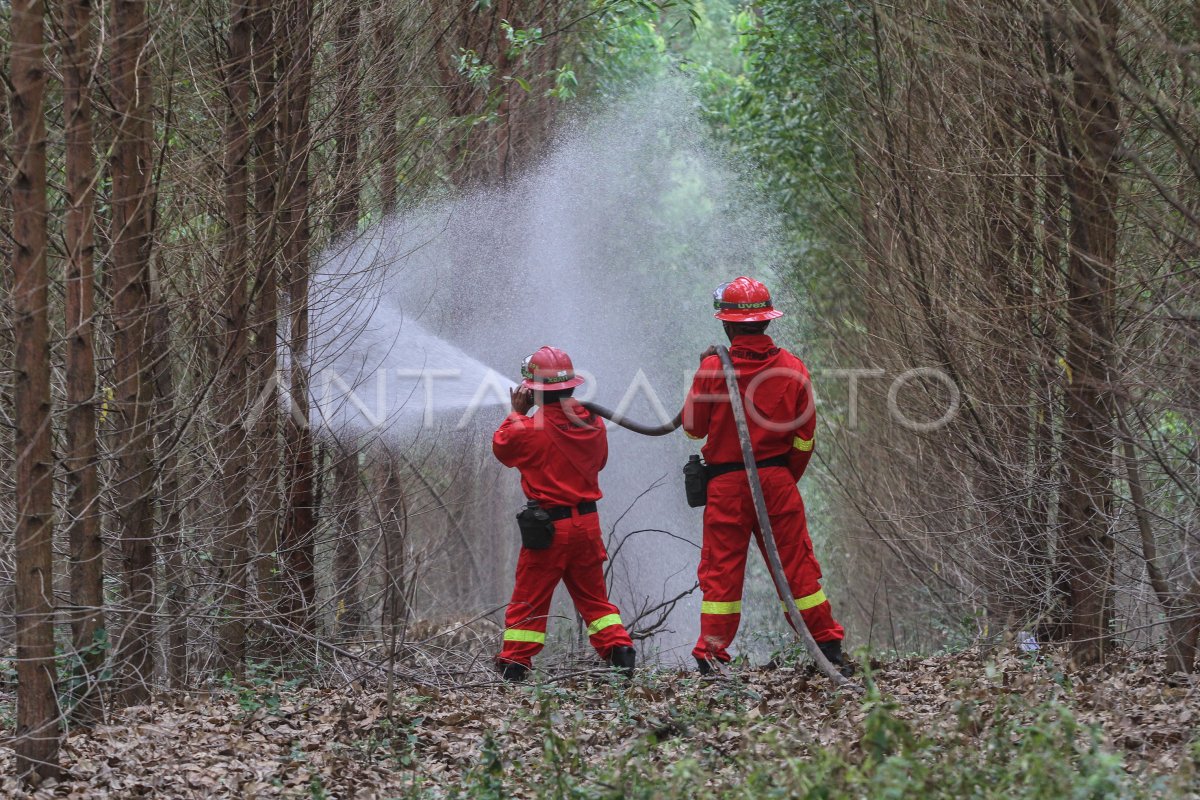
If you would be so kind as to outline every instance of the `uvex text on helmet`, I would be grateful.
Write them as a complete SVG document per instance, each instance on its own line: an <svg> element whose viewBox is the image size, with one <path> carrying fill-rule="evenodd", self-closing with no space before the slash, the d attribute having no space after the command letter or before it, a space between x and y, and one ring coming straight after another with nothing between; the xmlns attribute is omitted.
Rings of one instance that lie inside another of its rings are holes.
<svg viewBox="0 0 1200 800"><path fill-rule="evenodd" d="M763 283L745 276L739 276L732 281L721 284L713 292L714 316L718 319L730 322L761 322L771 320L782 316L782 312L774 309L769 291Z"/></svg>

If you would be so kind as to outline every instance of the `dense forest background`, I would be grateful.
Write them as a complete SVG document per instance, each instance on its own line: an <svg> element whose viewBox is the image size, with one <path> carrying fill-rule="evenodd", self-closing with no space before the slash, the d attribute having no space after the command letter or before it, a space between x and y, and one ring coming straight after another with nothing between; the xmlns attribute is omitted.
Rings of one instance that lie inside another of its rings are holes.
<svg viewBox="0 0 1200 800"><path fill-rule="evenodd" d="M1152 652L1172 672L1194 672L1200 620L1200 509L1198 243L1200 15L1191 5L1154 0L1022 0L880 4L855 0L610 0L445 2L29 2L4 3L1 234L3 281L0 518L0 681L20 687L16 709L0 706L25 771L51 772L63 726L89 724L160 691L235 683L265 667L315 673L331 652L390 666L446 625L467 629L502 599L511 497L480 441L461 438L413 450L381 438L340 438L311 423L310 349L325 298L312 284L323 255L421 203L509 185L538 163L567 124L655 84L676 87L707 128L707 149L749 183L781 233L769 263L719 264L724 271L770 270L794 312L777 336L813 366L821 404L816 467L803 484L831 595L856 645L905 653L985 643L1063 643L1078 667L1102 663L1124 648ZM670 600L642 609L645 636L660 628ZM681 167L679 207L697 202Z"/></svg>

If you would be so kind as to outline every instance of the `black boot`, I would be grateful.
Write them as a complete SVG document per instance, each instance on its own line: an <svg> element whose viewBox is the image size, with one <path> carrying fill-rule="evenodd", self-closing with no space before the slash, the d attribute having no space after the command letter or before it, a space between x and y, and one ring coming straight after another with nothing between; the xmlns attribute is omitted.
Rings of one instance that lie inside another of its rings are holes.
<svg viewBox="0 0 1200 800"><path fill-rule="evenodd" d="M633 647L627 646L619 646L612 649L608 657L607 661L609 665L622 671L627 679L632 679L634 672L636 657L636 652Z"/></svg>
<svg viewBox="0 0 1200 800"><path fill-rule="evenodd" d="M510 662L499 664L497 666L504 680L515 683L524 681L528 673L528 668L523 665Z"/></svg>
<svg viewBox="0 0 1200 800"><path fill-rule="evenodd" d="M831 640L824 642L818 642L818 647L827 660L837 669L839 673L845 677L851 677L854 672L853 665L847 662L843 654L841 640Z"/></svg>
<svg viewBox="0 0 1200 800"><path fill-rule="evenodd" d="M709 676L715 674L717 671L712 662L707 659L695 656L700 676Z"/></svg>

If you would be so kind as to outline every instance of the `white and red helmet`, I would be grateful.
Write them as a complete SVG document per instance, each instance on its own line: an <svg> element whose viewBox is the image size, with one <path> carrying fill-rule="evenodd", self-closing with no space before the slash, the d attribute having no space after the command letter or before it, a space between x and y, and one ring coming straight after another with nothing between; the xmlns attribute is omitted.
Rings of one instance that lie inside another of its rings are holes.
<svg viewBox="0 0 1200 800"><path fill-rule="evenodd" d="M523 379L521 387L543 391L554 391L575 387L584 383L584 378L576 375L570 357L562 350L549 346L543 346L524 360L521 369Z"/></svg>

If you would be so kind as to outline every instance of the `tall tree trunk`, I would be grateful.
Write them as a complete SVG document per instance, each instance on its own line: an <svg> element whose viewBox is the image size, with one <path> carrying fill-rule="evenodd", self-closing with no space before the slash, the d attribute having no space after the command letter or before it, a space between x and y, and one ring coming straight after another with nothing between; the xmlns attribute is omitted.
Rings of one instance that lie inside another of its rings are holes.
<svg viewBox="0 0 1200 800"><path fill-rule="evenodd" d="M345 0L339 13L335 51L335 79L339 87L335 141L334 184L335 197L331 217L331 231L334 238L354 233L357 227L361 178L358 172L359 137L362 113L359 69L360 61L359 34L363 10L358 0ZM334 466L333 475L335 483L333 515L338 522L335 532L334 576L335 628L341 636L359 625L357 580L359 571L359 559L357 546L358 454L356 443L350 439Z"/></svg>
<svg viewBox="0 0 1200 800"><path fill-rule="evenodd" d="M168 307L162 291L161 277L153 286L152 300L154 304L153 334L155 426L156 443L160 453L161 499L162 516L160 538L164 569L167 640L166 666L169 684L173 689L185 688L187 681L188 635L186 612L188 599L188 573L183 562L183 509L174 422L178 417L175 402L175 389L171 366L171 333Z"/></svg>
<svg viewBox="0 0 1200 800"><path fill-rule="evenodd" d="M313 448L309 417L308 387L309 193L308 161L310 148L309 105L312 70L312 0L293 0L287 6L287 48L280 67L284 82L284 141L283 162L286 170L281 213L282 255L288 270L290 385L291 404L285 428L287 469L286 509L280 549L286 584L282 607L293 627L311 629L314 623L312 608L315 597L314 562L315 506Z"/></svg>
<svg viewBox="0 0 1200 800"><path fill-rule="evenodd" d="M10 96L8 90L8 81L0 80L0 258L9 263L12 257L12 202L13 174L16 153L12 148L11 133ZM0 586L0 642L11 643L13 639L15 620L15 573L8 572L9 579ZM0 74L10 75L9 49L11 45L11 35L7 39L0 36ZM12 289L8 270L0 270L0 296L8 303ZM16 541L5 537L0 543L0 560L7 564L12 563L12 548ZM6 352L13 352L11 327L6 331L0 329L0 347ZM0 392L0 409L9 414L13 413L11 391ZM7 435L12 431L7 431L2 441L6 447L12 444Z"/></svg>
<svg viewBox="0 0 1200 800"><path fill-rule="evenodd" d="M995 370L986 374L988 396L1002 396L1005 382L1015 380L1021 371L1020 355L1011 333L1023 322L1017 315L1023 307L1013 295L1013 286L1025 276L1014 276L1014 263L1017 187L1013 177L1017 142L1009 129L1016 111L1013 93L986 69L998 58L1008 58L1010 43L1005 39L980 46L981 82L991 117L985 126L987 147L979 181L981 259L980 306L989 312L982 320L986 337L985 361ZM998 557L989 573L988 620L998 633L1011 633L1028 612L1024 590L1029 587L1024 551L1024 531L1020 524L1018 505L1011 500L1021 494L1014 475L1026 445L1020 409L999 405L988 410L987 423L994 435L992 448L983 450L979 465L978 491L991 544Z"/></svg>
<svg viewBox="0 0 1200 800"><path fill-rule="evenodd" d="M135 0L113 0L111 22L112 40L109 44L114 137L111 160L111 259L114 399L117 459L114 491L124 566L126 614L117 645L119 692L116 699L123 705L143 704L149 697L150 682L154 674L153 617L155 604L154 569L153 450L150 422L152 391L148 364L149 258L151 239L151 197L152 165L151 88L147 65L149 26L146 3Z"/></svg>
<svg viewBox="0 0 1200 800"><path fill-rule="evenodd" d="M1166 665L1168 673L1194 673L1196 669L1196 661L1200 639L1200 580L1193 580L1191 586L1166 606L1168 628Z"/></svg>
<svg viewBox="0 0 1200 800"><path fill-rule="evenodd" d="M331 217L331 230L334 238L357 229L361 177L358 173L358 156L361 112L359 67L360 61L359 32L361 25L362 8L359 0L342 0L338 19L335 66L338 89L337 94L334 175L334 200Z"/></svg>
<svg viewBox="0 0 1200 800"><path fill-rule="evenodd" d="M360 585L360 558L358 546L360 519L358 507L360 487L358 447L353 441L345 445L334 467L335 486L333 514L339 523L335 529L334 582L335 592L334 599L338 633L343 638L353 634L361 624Z"/></svg>
<svg viewBox="0 0 1200 800"><path fill-rule="evenodd" d="M1042 53L1046 66L1045 98L1052 131L1053 147L1046 150L1047 180L1043 199L1045 227L1042 251L1043 267L1042 293L1046 300L1042 344L1045 393L1045 407L1038 448L1050 457L1043 474L1059 486L1054 503L1046 493L1044 504L1045 517L1054 547L1049 566L1048 589L1038 637L1048 641L1063 642L1071 637L1071 595L1069 549L1067 545L1069 513L1065 479L1066 389L1058 390L1063 381L1065 359L1060 356L1069 325L1056 312L1067 296L1065 255L1068 251L1070 232L1063 220L1064 207L1071 208L1069 177L1073 161L1063 87L1068 85L1067 66L1061 63L1060 54L1066 51L1068 38L1057 21L1053 8L1045 7L1041 20ZM1056 454L1055 419L1062 441Z"/></svg>
<svg viewBox="0 0 1200 800"><path fill-rule="evenodd" d="M16 601L17 730L14 745L19 775L45 778L58 773L59 719L54 683L55 671L53 616L53 461L50 438L51 422L47 250L46 145L44 114L46 63L44 49L44 9L41 0L19 0L12 5L11 112L15 169L12 193L13 212L12 293L14 348L12 370L14 379L16 516L15 521Z"/></svg>
<svg viewBox="0 0 1200 800"><path fill-rule="evenodd" d="M406 547L407 521L403 489L399 472L400 466L398 457L385 445L380 448L376 482L379 499L376 506L380 514L379 523L382 542L384 582L381 616L381 639L386 642L395 642L399 628L407 619Z"/></svg>
<svg viewBox="0 0 1200 800"><path fill-rule="evenodd" d="M1195 669L1197 640L1200 635L1200 579L1193 579L1185 592L1173 595L1158 556L1155 535L1147 502L1135 444L1126 421L1126 409L1118 403L1116 409L1117 426L1122 440L1122 451L1130 497L1138 529L1148 581L1165 614L1167 631L1166 642L1166 664L1168 673L1192 673Z"/></svg>
<svg viewBox="0 0 1200 800"><path fill-rule="evenodd" d="M395 11L387 4L382 4L373 31L375 62L379 73L377 96L379 127L378 134L379 150L381 211L385 217L395 212L398 193L398 164L400 153L399 131L397 126L400 101L400 84L398 64L399 53L397 45L398 25Z"/></svg>
<svg viewBox="0 0 1200 800"><path fill-rule="evenodd" d="M282 27L276 25L271 0L252 0L253 49L252 54L253 81L257 100L254 135L255 160L253 173L255 210L254 264L257 300L253 325L254 341L251 384L255 392L257 415L255 426L257 553L255 574L259 599L263 608L273 608L278 596L277 587L280 507L279 490L279 467L281 456L277 440L279 422L278 418L277 359L279 271L277 230L279 167L278 143L279 107L275 63Z"/></svg>
<svg viewBox="0 0 1200 800"><path fill-rule="evenodd" d="M225 188L226 238L223 256L225 275L224 308L223 399L221 480L223 499L226 504L224 528L219 535L216 557L219 584L218 590L222 595L222 621L218 639L217 670L241 677L245 656L246 624L246 597L249 562L249 438L244 426L248 401L249 245L248 201L249 184L248 157L251 142L249 126L251 75L251 13L246 0L233 0L231 11L225 79L229 103L225 134Z"/></svg>
<svg viewBox="0 0 1200 800"><path fill-rule="evenodd" d="M90 44L91 0L71 0L62 4L63 110L65 120L67 205L65 241L67 257L67 273L65 285L67 409L65 469L69 493L67 502L70 582L73 644L76 654L74 717L84 724L99 721L104 713L97 680L104 663L103 552L99 507L98 452L95 406L96 375L94 357L94 216L96 165L93 149L90 92L92 77L92 49Z"/></svg>
<svg viewBox="0 0 1200 800"><path fill-rule="evenodd" d="M1073 0L1076 16L1072 40L1075 52L1074 99L1073 156L1068 175L1071 204L1071 249L1068 262L1068 364L1071 371L1064 427L1066 480L1064 485L1065 541L1071 596L1072 657L1081 665L1103 661L1108 637L1113 569L1113 539L1109 531L1113 503L1112 470L1114 438L1110 367L1113 326L1112 308L1115 279L1117 189L1113 165L1119 138L1119 108L1112 50L1120 15L1115 0Z"/></svg>

